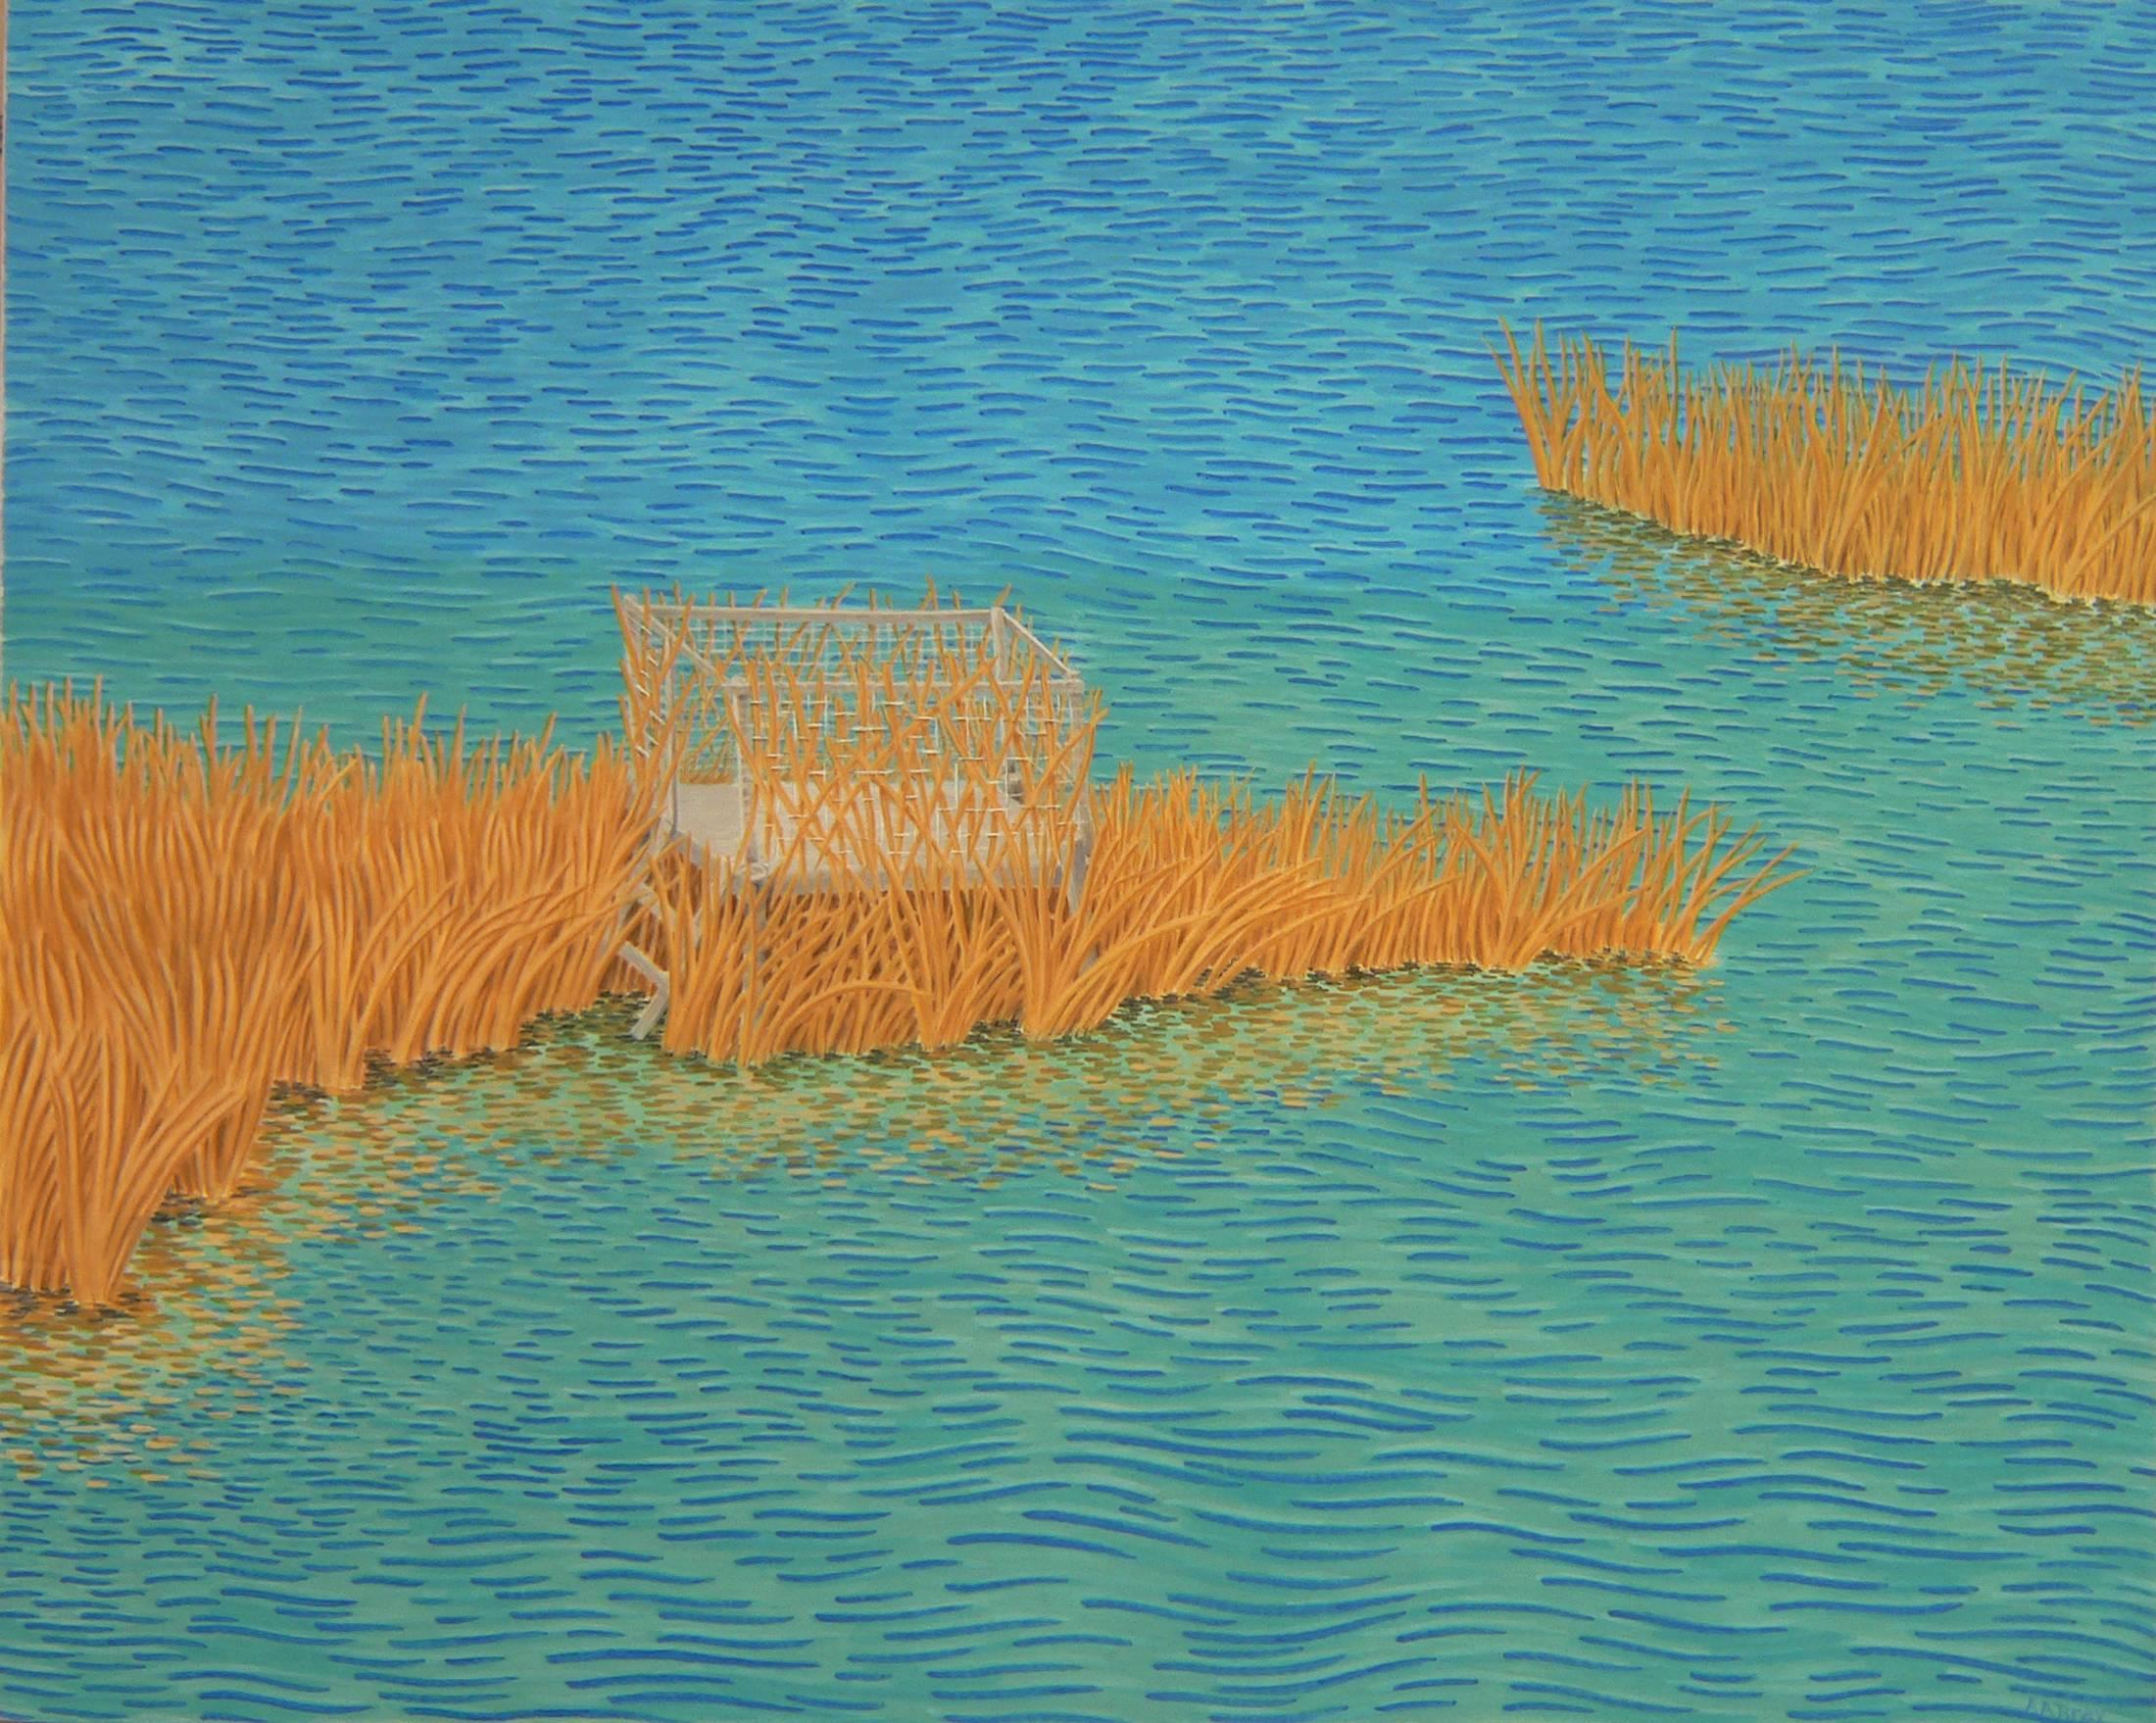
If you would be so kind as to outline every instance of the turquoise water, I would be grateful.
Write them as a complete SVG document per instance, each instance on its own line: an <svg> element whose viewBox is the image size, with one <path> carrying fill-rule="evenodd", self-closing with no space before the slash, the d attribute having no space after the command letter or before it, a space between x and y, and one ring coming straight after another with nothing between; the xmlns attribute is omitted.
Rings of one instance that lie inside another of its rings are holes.
<svg viewBox="0 0 2156 1723"><path fill-rule="evenodd" d="M627 1043L621 1011L544 1026L520 1052L279 1111L257 1189L226 1211L161 1226L139 1260L142 1303L109 1320L0 1310L0 1713L13 1718L1174 1718L2146 1716L2156 1702L2151 1090L2156 1087L2155 617L2014 594L1826 583L1539 497L1486 345L1500 314L1762 357L1793 339L1913 367L1963 350L2108 376L2156 342L2156 16L2139 7L609 7L51 5L12 20L6 675L94 675L140 703L296 706L354 734L426 691L487 724L603 726L613 699L607 584L1015 589L1108 697L1111 757L1282 776L1314 762L1387 795L1540 765L1554 782L1691 784L1813 870L1739 922L1709 970L1408 978L1138 1012L1082 1044L790 1065L750 1080Z"/></svg>

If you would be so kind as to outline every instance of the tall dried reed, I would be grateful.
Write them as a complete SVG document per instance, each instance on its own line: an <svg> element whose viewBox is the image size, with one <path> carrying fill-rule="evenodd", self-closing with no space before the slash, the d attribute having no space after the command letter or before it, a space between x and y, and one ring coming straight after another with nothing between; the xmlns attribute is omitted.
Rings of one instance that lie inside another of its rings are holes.
<svg viewBox="0 0 2156 1723"><path fill-rule="evenodd" d="M674 991L663 1039L668 1049L753 1062L793 1052L858 1051L911 1042L945 1046L982 1023L1014 1022L1031 1038L1050 1039L1096 1027L1125 1001L1211 995L1251 974L1287 980L1441 964L1517 970L1543 958L1603 956L1707 961L1735 914L1794 876L1714 809L1658 811L1642 785L1598 810L1582 795L1543 796L1525 774L1477 799L1421 800L1413 813L1386 813L1312 777L1268 803L1178 773L1139 787L1127 771L1093 794L1099 840L1084 896L1075 909L1054 880L1001 866L971 884L945 875L928 884L786 890L751 880L733 862L666 857L651 935L667 957Z"/></svg>
<svg viewBox="0 0 2156 1723"><path fill-rule="evenodd" d="M592 1005L613 959L616 925L634 890L653 815L617 747L573 761L542 738L478 744L427 735L421 710L409 724L385 724L379 754L334 751L322 735L310 740L248 714L236 746L220 740L215 707L192 734L63 688L10 696L0 730L0 1282L110 1303L142 1228L170 1194L223 1198L243 1179L273 1082L348 1091L363 1082L369 1057L398 1060L508 1046L532 1015Z"/></svg>
<svg viewBox="0 0 2156 1723"><path fill-rule="evenodd" d="M60 689L9 697L0 724L0 1281L100 1305L118 1297L134 1243L168 1195L224 1198L243 1180L273 1083L354 1089L369 1063L506 1047L535 1014L580 1009L635 977L618 962L624 931L663 960L671 993L665 1046L754 1063L793 1052L952 1045L982 1023L1011 1022L1038 1040L1097 1026L1125 1000L1215 994L1246 974L1289 979L1437 963L1517 968L1550 954L1707 960L1733 915L1791 876L1713 810L1658 812L1642 787L1603 810L1510 779L1500 795L1432 801L1393 813L1310 777L1272 802L1178 773L1151 784L1089 782L1100 707L1047 662L960 630L850 636L812 620L729 645L685 615L660 626L624 602L626 750L606 743L575 760L541 738L481 742L385 722L378 752L343 751L248 715L236 746L220 740L214 709L193 733ZM697 862L655 841L662 798L698 772L743 784L749 812L739 852ZM1091 851L1082 898L1071 876Z"/></svg>
<svg viewBox="0 0 2156 1723"><path fill-rule="evenodd" d="M2137 370L2092 401L2074 381L2052 388L2042 377L1954 364L1933 369L1913 392L1834 354L1825 364L1792 352L1772 371L1724 365L1689 374L1680 368L1674 337L1665 354L1624 344L1614 385L1605 352L1589 337L1560 338L1553 357L1539 323L1525 355L1508 326L1499 360L1543 486L1649 517L1678 532L1737 541L1771 557L1839 574L2029 582L2067 596L2156 603L2156 403L2144 400Z"/></svg>

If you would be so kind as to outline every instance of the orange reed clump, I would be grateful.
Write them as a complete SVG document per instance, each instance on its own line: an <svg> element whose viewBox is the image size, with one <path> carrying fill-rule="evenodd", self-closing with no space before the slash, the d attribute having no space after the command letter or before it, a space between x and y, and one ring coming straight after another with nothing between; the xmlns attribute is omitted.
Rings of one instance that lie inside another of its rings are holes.
<svg viewBox="0 0 2156 1723"><path fill-rule="evenodd" d="M2144 402L2138 372L2128 373L2117 390L2087 401L2078 383L2049 388L2043 378L1954 364L1933 370L1913 393L1834 355L1824 365L1791 352L1774 371L1727 366L1689 375L1680 369L1674 337L1665 355L1625 344L1614 388L1605 353L1589 337L1561 338L1553 359L1540 325L1525 356L1508 326L1499 360L1543 486L1651 518L1676 532L1732 540L1778 559L1838 574L2029 582L2066 596L2156 603L2156 403Z"/></svg>
<svg viewBox="0 0 2156 1723"><path fill-rule="evenodd" d="M1732 844L1719 812L1657 813L1642 787L1604 811L1511 780L1500 799L1422 801L1413 815L1387 813L1311 777L1273 804L1178 773L1140 790L1126 771L1105 787L1089 783L1101 709L1057 656L1007 615L938 604L932 589L925 608L899 611L620 599L627 728L648 770L689 802L700 785L721 786L741 812L659 855L630 933L668 977L663 1045L748 1064L788 1053L950 1045L983 1023L1013 1022L1037 1039L1094 1027L1126 1000L1210 994L1250 973L1288 979L1438 963L1518 968L1542 957L1615 954L1705 960L1735 912L1788 877L1749 835Z"/></svg>
<svg viewBox="0 0 2156 1723"><path fill-rule="evenodd" d="M592 1005L613 958L616 926L634 889L652 816L619 750L603 745L588 761L570 761L545 739L477 745L428 738L420 724L386 725L378 757L292 735L279 757L276 723L247 718L237 747L220 742L215 708L192 734L65 690L11 696L0 725L0 1282L110 1303L144 1225L171 1193L221 1199L243 1178L273 1082L355 1089L370 1056L398 1060L509 1046L532 1015Z"/></svg>
<svg viewBox="0 0 2156 1723"><path fill-rule="evenodd" d="M1249 973L1287 979L1436 963L1516 968L1552 954L1707 960L1733 914L1791 877L1715 811L1658 812L1640 787L1606 810L1509 780L1502 793L1385 812L1310 777L1274 803L1179 773L1147 786L1088 781L1100 708L1046 650L1031 668L1005 617L991 637L822 639L812 660L774 665L760 647L719 679L689 626L639 632L621 709L629 745L568 759L549 739L477 743L385 723L378 753L344 752L248 717L236 747L219 739L215 709L191 734L63 689L10 698L0 718L0 1282L109 1304L144 1226L170 1194L222 1199L243 1179L273 1083L356 1088L371 1060L507 1047L534 1014L580 1009L629 978L619 960L624 932L663 961L670 992L664 1045L752 1063L791 1052L950 1045L982 1023L1014 1022L1035 1039L1092 1028L1126 1000L1214 994ZM693 861L679 845L653 853L660 809L687 764L744 788L741 851ZM691 658L688 701L663 692Z"/></svg>
<svg viewBox="0 0 2156 1723"><path fill-rule="evenodd" d="M723 859L699 866L674 852L660 859L660 889L641 931L665 958L673 986L663 1045L750 1063L790 1052L860 1051L908 1042L944 1046L981 1023L1013 1021L1038 1040L1091 1029L1126 1001L1214 994L1246 975L1295 979L1442 964L1516 970L1544 958L1605 956L1707 961L1734 914L1791 878L1782 855L1758 864L1756 836L1729 841L1729 819L1716 810L1656 812L1649 792L1636 785L1612 809L1590 809L1584 796L1538 795L1530 775L1509 779L1500 796L1421 802L1413 814L1385 813L1312 777L1269 804L1180 772L1140 788L1126 771L1092 794L1098 839L1084 895L1075 911L1059 883L1013 865L968 883L949 875L883 890L856 877L808 890L759 887Z"/></svg>

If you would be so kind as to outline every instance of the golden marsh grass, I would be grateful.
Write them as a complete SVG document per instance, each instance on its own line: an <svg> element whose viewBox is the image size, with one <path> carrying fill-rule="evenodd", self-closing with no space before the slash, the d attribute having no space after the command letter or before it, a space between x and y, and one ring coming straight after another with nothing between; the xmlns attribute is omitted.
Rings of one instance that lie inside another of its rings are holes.
<svg viewBox="0 0 2156 1723"><path fill-rule="evenodd" d="M618 958L625 932L668 973L664 1048L755 1065L786 1054L952 1047L989 1024L1043 1042L1093 1030L1127 1001L1210 999L1249 976L1288 982L1434 965L1517 970L1549 957L1707 961L1734 914L1793 876L1717 810L1660 806L1638 784L1606 808L1513 777L1496 793L1419 800L1399 812L1310 776L1274 799L1180 773L1090 781L1099 706L1054 679L949 641L912 656L867 647L750 670L714 712L656 699L683 651L710 649L676 629L648 660L632 647L621 715L630 743L570 757L550 736L478 742L389 721L376 751L341 750L247 714L235 741L220 735L215 709L190 732L64 688L9 697L0 723L0 1281L100 1306L117 1301L142 1231L170 1198L223 1203L243 1187L276 1085L349 1093L379 1067L511 1048L531 1020L642 985ZM767 864L653 846L674 764L707 759L751 782ZM1083 842L1091 857L1082 895L1067 877Z"/></svg>
<svg viewBox="0 0 2156 1723"><path fill-rule="evenodd" d="M1790 353L1773 369L1724 365L1687 373L1673 339L1665 352L1625 344L1615 366L1592 337L1561 337L1552 351L1539 323L1525 354L1508 326L1498 363L1525 431L1540 485L1647 517L1679 533L1735 541L1770 557L1838 574L1913 580L2013 580L2072 598L2156 603L2156 403L2144 397L2138 371L2092 399L2079 383L1955 362L1933 369L1915 389L1896 388L1882 370Z"/></svg>
<svg viewBox="0 0 2156 1723"><path fill-rule="evenodd" d="M220 739L215 710L190 733L61 688L11 699L0 725L0 1280L35 1290L67 1289L85 1305L110 1302L143 1227L170 1194L224 1199L244 1177L273 1083L348 1092L365 1082L368 1061L509 1047L535 1013L590 1007L612 960L614 928L634 887L650 816L617 748L573 761L547 740L475 743L427 736L421 719L384 725L380 754L344 753L247 716L235 745Z"/></svg>
<svg viewBox="0 0 2156 1723"><path fill-rule="evenodd" d="M1290 982L1441 964L1515 971L1549 957L1708 960L1733 916L1793 876L1717 810L1658 809L1645 786L1631 786L1613 808L1591 808L1584 794L1544 795L1527 773L1481 797L1421 798L1412 813L1385 812L1313 776L1271 800L1178 773L1140 786L1127 771L1090 792L1097 842L1085 892L1075 909L1058 885L1009 872L982 884L875 889L858 880L815 891L756 890L729 863L665 857L644 935L667 955L673 992L663 1036L668 1050L754 1063L786 1054L947 1045L984 1024L1013 1023L1031 1040L1053 1039L1093 1029L1127 1001L1212 997L1247 976Z"/></svg>

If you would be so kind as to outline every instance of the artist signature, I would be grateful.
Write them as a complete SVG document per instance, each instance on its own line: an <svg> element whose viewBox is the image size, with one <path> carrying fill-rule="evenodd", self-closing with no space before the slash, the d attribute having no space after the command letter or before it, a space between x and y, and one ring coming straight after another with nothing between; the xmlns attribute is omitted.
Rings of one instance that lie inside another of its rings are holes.
<svg viewBox="0 0 2156 1723"><path fill-rule="evenodd" d="M2022 1714L2027 1717L2045 1720L2049 1723L2110 1723L2106 1712L2096 1708L2042 1698L2031 1698Z"/></svg>

